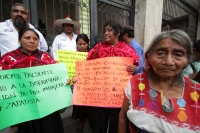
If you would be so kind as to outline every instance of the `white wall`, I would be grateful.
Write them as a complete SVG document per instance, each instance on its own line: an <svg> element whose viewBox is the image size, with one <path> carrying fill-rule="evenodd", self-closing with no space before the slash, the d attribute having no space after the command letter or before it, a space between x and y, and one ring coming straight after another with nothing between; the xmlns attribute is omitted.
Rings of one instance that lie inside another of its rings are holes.
<svg viewBox="0 0 200 133"><path fill-rule="evenodd" d="M162 18L163 0L136 0L136 2L135 7L136 5L135 12L135 38L143 47L145 49L147 48L154 36L161 32Z"/></svg>

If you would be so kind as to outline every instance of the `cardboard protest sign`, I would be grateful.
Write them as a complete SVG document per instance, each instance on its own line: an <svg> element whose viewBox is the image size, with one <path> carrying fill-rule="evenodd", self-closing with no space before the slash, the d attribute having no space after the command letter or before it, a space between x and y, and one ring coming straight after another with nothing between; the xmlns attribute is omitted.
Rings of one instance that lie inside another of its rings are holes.
<svg viewBox="0 0 200 133"><path fill-rule="evenodd" d="M58 62L61 62L66 63L68 74L71 81L72 81L72 80L75 75L75 71L76 61L86 60L86 55L87 57L88 52L77 52L73 51L61 50L57 50L57 57L56 57Z"/></svg>
<svg viewBox="0 0 200 133"><path fill-rule="evenodd" d="M48 115L58 110L71 105L71 101L72 95L70 86L65 84L68 77L66 69L66 65L63 63L58 64L47 65L28 68L16 69L6 70L0 71L0 81L1 79L0 88L0 129L19 123L35 119L38 119Z"/></svg>
<svg viewBox="0 0 200 133"><path fill-rule="evenodd" d="M133 62L132 58L126 57L107 57L105 58L101 58L93 60L83 61L77 61L76 64L76 77L77 81L74 88L73 97L73 104L76 105L96 106L103 107L121 107L122 105L123 100L124 96L124 90L131 76L126 70L126 66L129 66L133 64Z"/></svg>

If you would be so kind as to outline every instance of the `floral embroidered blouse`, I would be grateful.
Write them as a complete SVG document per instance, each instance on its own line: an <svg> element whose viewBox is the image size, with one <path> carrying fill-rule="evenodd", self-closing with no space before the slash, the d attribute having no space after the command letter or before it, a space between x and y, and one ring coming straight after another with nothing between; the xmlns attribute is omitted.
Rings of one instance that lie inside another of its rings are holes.
<svg viewBox="0 0 200 133"><path fill-rule="evenodd" d="M0 62L0 70L14 69L19 68L23 68L37 66L45 65L50 64L55 64L56 62L52 57L48 55L48 53L37 50L31 55L29 55L21 51L20 48L13 51L7 53L1 57Z"/></svg>
<svg viewBox="0 0 200 133"><path fill-rule="evenodd" d="M133 64L138 66L139 65L138 60L139 62L139 57L133 48L127 44L123 42L119 42L114 46L112 46L104 42L97 44L93 49L92 48L88 54L87 60L98 59L96 58L112 57L133 57L133 62L134 60Z"/></svg>
<svg viewBox="0 0 200 133"><path fill-rule="evenodd" d="M130 121L129 128L130 126L131 133L136 133L142 130L146 132L161 133L200 133L200 99L199 101L200 93L200 84L195 84L190 81L187 77L183 77L184 79L185 85L183 89L183 93L181 97L173 98L169 100L165 99L162 92L156 90L150 86L148 79L148 73L142 73L133 76L130 80L125 90L125 99L131 104L127 113L127 116Z"/></svg>

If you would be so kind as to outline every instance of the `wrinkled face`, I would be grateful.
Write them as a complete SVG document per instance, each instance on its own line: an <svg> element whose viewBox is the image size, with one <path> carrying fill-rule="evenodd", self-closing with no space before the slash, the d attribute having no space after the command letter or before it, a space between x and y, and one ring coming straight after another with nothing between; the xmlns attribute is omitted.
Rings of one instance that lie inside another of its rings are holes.
<svg viewBox="0 0 200 133"><path fill-rule="evenodd" d="M30 55L38 48L39 39L36 34L32 31L26 31L22 36L20 40L19 38L19 43L21 44L22 48L22 50L26 53Z"/></svg>
<svg viewBox="0 0 200 133"><path fill-rule="evenodd" d="M77 43L78 51L85 52L87 51L88 45L83 39L78 39Z"/></svg>
<svg viewBox="0 0 200 133"><path fill-rule="evenodd" d="M112 43L118 41L119 33L118 35L114 35L114 29L113 31L112 27L109 26L111 25L107 25L104 29L104 42L108 43L109 44L114 44Z"/></svg>
<svg viewBox="0 0 200 133"><path fill-rule="evenodd" d="M29 20L29 18L28 11L23 7L19 5L18 5L14 6L14 7L11 12L11 18L13 22L14 26L20 29L24 28L26 27Z"/></svg>
<svg viewBox="0 0 200 133"><path fill-rule="evenodd" d="M63 24L63 29L64 33L69 34L71 34L73 31L74 26L71 24Z"/></svg>
<svg viewBox="0 0 200 133"><path fill-rule="evenodd" d="M148 59L149 64L152 66L153 70L156 74L162 78L168 78L173 77L179 74L182 70L187 64L188 60L187 59L187 54L185 49L178 43L172 40L172 39L167 38L159 42L155 49L152 53Z"/></svg>

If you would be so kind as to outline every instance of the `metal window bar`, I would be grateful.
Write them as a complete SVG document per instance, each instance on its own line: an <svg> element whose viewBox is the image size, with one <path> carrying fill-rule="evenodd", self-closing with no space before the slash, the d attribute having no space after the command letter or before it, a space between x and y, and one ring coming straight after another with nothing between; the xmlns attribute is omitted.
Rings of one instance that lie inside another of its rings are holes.
<svg viewBox="0 0 200 133"><path fill-rule="evenodd" d="M3 13L2 4L2 0L0 0L1 5L0 9L1 7L1 21L3 21Z"/></svg>

